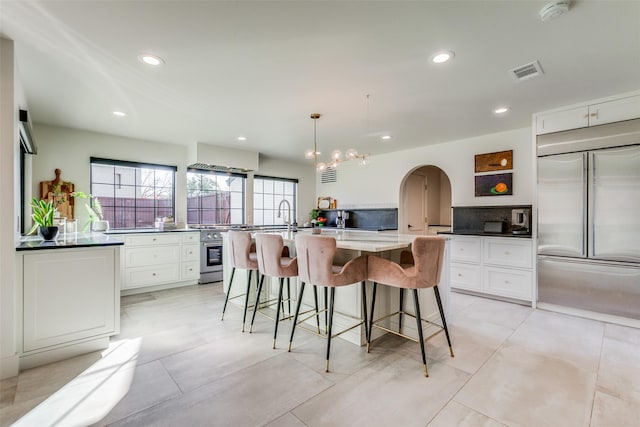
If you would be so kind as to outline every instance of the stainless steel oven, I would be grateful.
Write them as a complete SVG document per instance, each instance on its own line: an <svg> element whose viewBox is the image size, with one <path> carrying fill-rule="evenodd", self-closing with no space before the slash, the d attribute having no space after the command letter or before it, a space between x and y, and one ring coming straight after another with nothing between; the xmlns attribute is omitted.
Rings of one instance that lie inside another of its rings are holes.
<svg viewBox="0 0 640 427"><path fill-rule="evenodd" d="M223 281L223 253L222 238L219 231L203 229L201 232L201 236L200 277L199 283L202 284Z"/></svg>

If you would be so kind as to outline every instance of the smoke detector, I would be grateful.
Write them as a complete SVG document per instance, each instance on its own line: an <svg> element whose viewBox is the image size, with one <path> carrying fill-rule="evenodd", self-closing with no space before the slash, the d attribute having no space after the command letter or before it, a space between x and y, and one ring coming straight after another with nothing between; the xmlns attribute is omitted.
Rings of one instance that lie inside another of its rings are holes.
<svg viewBox="0 0 640 427"><path fill-rule="evenodd" d="M569 9L570 0L558 0L547 4L540 10L539 14L542 21L546 21L554 19L561 15L565 14Z"/></svg>

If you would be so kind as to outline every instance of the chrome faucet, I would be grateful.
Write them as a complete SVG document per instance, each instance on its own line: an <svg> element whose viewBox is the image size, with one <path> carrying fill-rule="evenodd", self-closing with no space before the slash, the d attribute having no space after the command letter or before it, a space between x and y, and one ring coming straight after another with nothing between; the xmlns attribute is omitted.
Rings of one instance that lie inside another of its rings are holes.
<svg viewBox="0 0 640 427"><path fill-rule="evenodd" d="M287 225L287 232L291 232L291 206L288 200L284 199L279 203L278 207L278 211L277 216L279 219L282 215L281 210L283 204L286 204L287 208L287 221L285 222Z"/></svg>

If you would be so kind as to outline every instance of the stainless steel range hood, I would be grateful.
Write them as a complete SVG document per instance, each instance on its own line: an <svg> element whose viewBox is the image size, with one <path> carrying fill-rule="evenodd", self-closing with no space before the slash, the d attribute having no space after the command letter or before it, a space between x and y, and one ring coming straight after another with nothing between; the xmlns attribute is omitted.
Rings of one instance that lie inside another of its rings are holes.
<svg viewBox="0 0 640 427"><path fill-rule="evenodd" d="M198 142L189 147L188 168L217 171L245 173L253 171L258 169L259 159L259 154L256 152L212 145Z"/></svg>

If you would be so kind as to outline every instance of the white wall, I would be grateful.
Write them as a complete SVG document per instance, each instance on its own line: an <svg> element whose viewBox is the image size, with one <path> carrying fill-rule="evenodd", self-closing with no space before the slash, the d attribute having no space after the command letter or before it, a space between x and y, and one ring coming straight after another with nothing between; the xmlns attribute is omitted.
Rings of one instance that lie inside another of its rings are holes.
<svg viewBox="0 0 640 427"><path fill-rule="evenodd" d="M119 160L163 164L177 166L176 183L176 221L186 222L186 164L187 146L158 143L60 127L34 124L34 132L38 147L38 154L33 159L33 194L39 198L39 182L55 179L54 169L58 168L62 171L61 180L73 182L76 191L90 192L90 156ZM89 216L82 205L86 200L77 199L75 211L80 230Z"/></svg>
<svg viewBox="0 0 640 427"><path fill-rule="evenodd" d="M530 127L433 145L369 157L371 163L366 167L361 167L355 162L346 162L340 165L337 183L322 184L317 180L316 189L318 196L329 196L337 198L341 207L398 207L401 184L406 175L416 168L427 165L437 166L445 172L451 181L452 193L452 206L476 206L526 204L533 204L534 196L534 164L531 131ZM494 152L513 149L513 196L474 197L474 156L478 154Z"/></svg>
<svg viewBox="0 0 640 427"><path fill-rule="evenodd" d="M176 181L176 220L180 223L186 223L186 166L192 160L188 158L189 146L173 144L166 144L126 138L118 136L45 125L37 124L33 128L39 148L38 155L33 158L33 194L39 197L39 182L53 180L56 167L62 170L61 179L74 183L76 191L90 192L90 157L99 157L117 160L145 162L178 166ZM305 215L312 208L314 199L315 175L313 168L300 164L265 158L260 158L259 168L255 173L272 176L299 179L299 189L298 212ZM247 198L245 205L247 217L245 222L252 223L253 200L252 195L252 174L249 174L246 190ZM87 219L87 214L81 206L85 201L77 198L75 211L81 228Z"/></svg>
<svg viewBox="0 0 640 427"><path fill-rule="evenodd" d="M0 193L0 350L0 379L7 378L18 374L18 363L16 343L16 297L17 293L16 282L15 246L17 238L17 228L18 222L16 214L19 210L19 204L16 200L15 194L19 185L17 177L19 165L19 143L17 131L19 120L18 112L20 95L16 93L16 76L14 62L14 45L12 41L0 37L0 181L2 185Z"/></svg>

